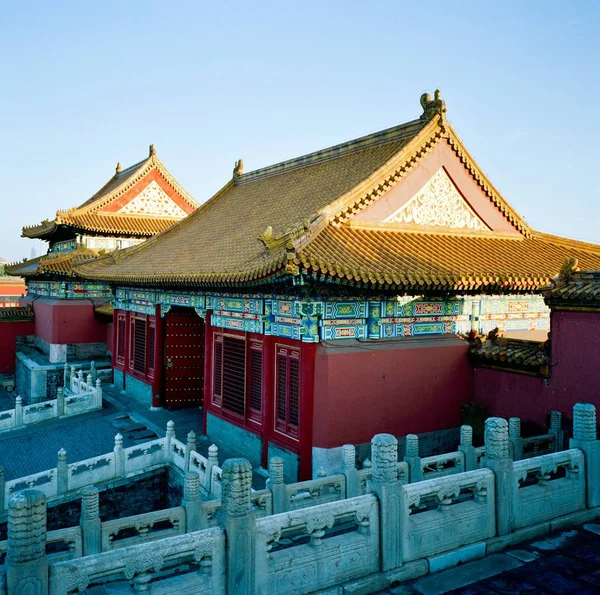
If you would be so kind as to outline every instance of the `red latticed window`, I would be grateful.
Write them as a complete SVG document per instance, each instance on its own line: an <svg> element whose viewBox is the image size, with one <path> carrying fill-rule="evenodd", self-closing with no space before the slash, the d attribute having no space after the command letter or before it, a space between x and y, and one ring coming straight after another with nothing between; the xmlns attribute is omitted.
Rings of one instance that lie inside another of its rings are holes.
<svg viewBox="0 0 600 595"><path fill-rule="evenodd" d="M262 343L258 341L250 341L248 357L248 371L249 375L248 384L248 392L249 402L248 415L251 420L261 423L263 388L263 373L262 368L263 362Z"/></svg>
<svg viewBox="0 0 600 595"><path fill-rule="evenodd" d="M125 362L126 344L126 313L117 313L116 338L116 347L115 360L117 365L123 366Z"/></svg>
<svg viewBox="0 0 600 595"><path fill-rule="evenodd" d="M132 358L131 362L133 370L144 375L146 371L146 322L145 318L134 317L132 320Z"/></svg>
<svg viewBox="0 0 600 595"><path fill-rule="evenodd" d="M154 320L148 320L147 333L147 374L150 376L154 376L155 358L156 329Z"/></svg>
<svg viewBox="0 0 600 595"><path fill-rule="evenodd" d="M222 403L222 372L223 368L222 364L223 352L223 339L222 335L216 335L214 341L214 364L213 387L213 404L220 406Z"/></svg>
<svg viewBox="0 0 600 595"><path fill-rule="evenodd" d="M276 413L275 430L293 437L298 437L299 415L300 373L300 354L298 350L283 346L278 346L276 352Z"/></svg>
<svg viewBox="0 0 600 595"><path fill-rule="evenodd" d="M244 339L230 336L223 336L223 342L222 405L223 409L240 416L244 416L245 410L245 382L246 344Z"/></svg>

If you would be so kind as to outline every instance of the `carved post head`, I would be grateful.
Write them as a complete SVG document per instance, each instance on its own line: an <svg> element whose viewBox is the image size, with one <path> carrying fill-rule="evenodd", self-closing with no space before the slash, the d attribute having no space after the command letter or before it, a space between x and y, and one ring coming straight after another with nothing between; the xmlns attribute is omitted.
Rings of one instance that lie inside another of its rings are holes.
<svg viewBox="0 0 600 595"><path fill-rule="evenodd" d="M551 430L558 431L562 430L562 413L559 411L551 411L550 418L550 426Z"/></svg>
<svg viewBox="0 0 600 595"><path fill-rule="evenodd" d="M597 439L596 414L596 409L594 405L587 403L578 403L574 405L573 412L573 435L574 439L579 440L591 441Z"/></svg>
<svg viewBox="0 0 600 595"><path fill-rule="evenodd" d="M83 380L83 370L80 369L77 374L78 378L81 380Z"/></svg>
<svg viewBox="0 0 600 595"><path fill-rule="evenodd" d="M86 378L86 383L89 385L93 384L92 383L92 376L89 372Z"/></svg>
<svg viewBox="0 0 600 595"><path fill-rule="evenodd" d="M397 479L398 447L398 441L392 434L377 434L372 439L371 443L372 465L372 476L373 480L379 483L394 483Z"/></svg>
<svg viewBox="0 0 600 595"><path fill-rule="evenodd" d="M175 436L175 425L174 421L170 420L167 422L166 431L166 437L169 438L174 438Z"/></svg>
<svg viewBox="0 0 600 595"><path fill-rule="evenodd" d="M521 422L520 418L516 417L509 417L509 439L517 439L521 437Z"/></svg>
<svg viewBox="0 0 600 595"><path fill-rule="evenodd" d="M469 425L462 425L460 429L460 442L461 446L466 447L472 447L473 443L473 428Z"/></svg>
<svg viewBox="0 0 600 595"><path fill-rule="evenodd" d="M102 388L101 387L101 382L100 378L97 378L96 381L96 389Z"/></svg>
<svg viewBox="0 0 600 595"><path fill-rule="evenodd" d="M69 371L69 366L67 362L65 362L64 367L64 371L67 372Z"/></svg>
<svg viewBox="0 0 600 595"><path fill-rule="evenodd" d="M284 484L284 462L282 458L278 457L272 457L269 461L269 477L270 485L279 484Z"/></svg>
<svg viewBox="0 0 600 595"><path fill-rule="evenodd" d="M115 436L115 444L114 448L115 450L122 449L123 447L123 436L119 433L118 432Z"/></svg>
<svg viewBox="0 0 600 595"><path fill-rule="evenodd" d="M342 453L341 451L342 459L342 470L351 470L356 468L356 450L354 446L350 444L346 444L342 446Z"/></svg>
<svg viewBox="0 0 600 595"><path fill-rule="evenodd" d="M327 476L327 472L325 468L322 466L318 469L317 473L317 477L322 478Z"/></svg>
<svg viewBox="0 0 600 595"><path fill-rule="evenodd" d="M240 517L249 514L251 509L251 496L252 468L250 463L246 459L240 458L233 458L225 461L222 468L222 505L221 509L223 513L231 517Z"/></svg>
<svg viewBox="0 0 600 595"><path fill-rule="evenodd" d="M46 537L46 501L43 493L37 490L24 490L11 498L8 504L8 540L7 559L14 563L24 563L45 557Z"/></svg>
<svg viewBox="0 0 600 595"><path fill-rule="evenodd" d="M184 498L187 502L198 501L200 498L200 487L199 476L198 472L193 471L189 471L185 473L184 492Z"/></svg>
<svg viewBox="0 0 600 595"><path fill-rule="evenodd" d="M23 400L21 396L19 395L18 395L15 400L16 405L18 406L22 406Z"/></svg>
<svg viewBox="0 0 600 595"><path fill-rule="evenodd" d="M91 371L95 370L96 366L95 361L91 361L90 365L90 369Z"/></svg>
<svg viewBox="0 0 600 595"><path fill-rule="evenodd" d="M405 439L405 457L413 458L419 456L419 437L415 434L408 434Z"/></svg>
<svg viewBox="0 0 600 595"><path fill-rule="evenodd" d="M218 464L218 447L214 444L212 444L208 449L208 459L209 463L214 464Z"/></svg>
<svg viewBox="0 0 600 595"><path fill-rule="evenodd" d="M189 449L193 450L196 448L196 436L195 432L191 431L190 431L187 436L187 445L191 448Z"/></svg>
<svg viewBox="0 0 600 595"><path fill-rule="evenodd" d="M60 387L58 388L57 389L57 399L61 399L64 398L64 388Z"/></svg>
<svg viewBox="0 0 600 595"><path fill-rule="evenodd" d="M509 457L508 423L505 419L497 417L487 418L485 425L484 437L485 445L485 452L487 460L494 459L501 459Z"/></svg>
<svg viewBox="0 0 600 595"><path fill-rule="evenodd" d="M57 456L58 462L59 464L67 461L67 453L65 449L63 448L61 448L58 452Z"/></svg>
<svg viewBox="0 0 600 595"><path fill-rule="evenodd" d="M76 372L76 368L73 364L70 368L71 374L73 376L74 376Z"/></svg>
<svg viewBox="0 0 600 595"><path fill-rule="evenodd" d="M97 487L93 486L88 486L82 491L81 508L81 520L86 521L96 520L99 516L99 491Z"/></svg>

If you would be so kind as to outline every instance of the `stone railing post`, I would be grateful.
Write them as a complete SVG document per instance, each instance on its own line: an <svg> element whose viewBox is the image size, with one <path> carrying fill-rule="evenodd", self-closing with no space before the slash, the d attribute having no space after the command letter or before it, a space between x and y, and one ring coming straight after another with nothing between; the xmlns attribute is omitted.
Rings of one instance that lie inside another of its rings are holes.
<svg viewBox="0 0 600 595"><path fill-rule="evenodd" d="M187 471L190 467L190 456L191 452L196 450L196 435L194 431L190 431L187 436L187 440L185 448L185 452L184 469Z"/></svg>
<svg viewBox="0 0 600 595"><path fill-rule="evenodd" d="M76 369L74 365L72 365L70 369L69 383L69 387L72 393L73 391L74 393L74 381L76 377Z"/></svg>
<svg viewBox="0 0 600 595"><path fill-rule="evenodd" d="M403 517L402 510L403 486L398 480L397 474L398 454L398 440L391 434L378 434L373 437L371 442L372 476L369 484L371 492L375 493L379 499L380 505L379 519L380 527L381 559L381 571L385 572L400 566L403 562L402 547L402 525Z"/></svg>
<svg viewBox="0 0 600 595"><path fill-rule="evenodd" d="M89 486L82 491L80 525L82 537L83 556L86 556L101 553L102 547L101 532L101 522L99 514L99 491L97 487L93 486Z"/></svg>
<svg viewBox="0 0 600 595"><path fill-rule="evenodd" d="M82 384L84 381L83 370L80 369L77 374L78 382L79 380L77 393L81 393Z"/></svg>
<svg viewBox="0 0 600 595"><path fill-rule="evenodd" d="M484 433L486 465L495 473L496 526L498 535L504 535L511 532L514 524L513 500L515 487L514 482L514 471L513 462L510 456L510 449L508 423L504 418L493 417L486 420Z"/></svg>
<svg viewBox="0 0 600 595"><path fill-rule="evenodd" d="M94 384L92 380L92 375L88 373L87 377L86 378L86 391L92 391L94 387Z"/></svg>
<svg viewBox="0 0 600 595"><path fill-rule="evenodd" d="M355 446L350 444L342 445L342 462L341 469L346 481L346 498L352 498L359 495L359 482L358 471L356 467L356 453Z"/></svg>
<svg viewBox="0 0 600 595"><path fill-rule="evenodd" d="M64 365L63 378L63 387L67 388L69 385L68 386L69 378L69 366L67 362L66 361Z"/></svg>
<svg viewBox="0 0 600 595"><path fill-rule="evenodd" d="M119 478L123 476L125 472L125 455L123 445L123 437L119 432L115 437L114 451L115 463L115 477Z"/></svg>
<svg viewBox="0 0 600 595"><path fill-rule="evenodd" d="M98 378L98 375L96 367L95 361L92 361L90 365L90 374L92 378L92 383L94 383L95 384Z"/></svg>
<svg viewBox="0 0 600 595"><path fill-rule="evenodd" d="M225 460L222 469L222 504L217 518L226 530L226 582L228 595L250 595L254 593L254 559L255 527L254 516L251 511L251 497L252 467L247 459L239 458Z"/></svg>
<svg viewBox="0 0 600 595"><path fill-rule="evenodd" d="M46 503L44 494L36 490L24 490L11 498L8 504L8 541L7 552L5 561L7 594L12 595L48 595L48 563L46 555Z"/></svg>
<svg viewBox="0 0 600 595"><path fill-rule="evenodd" d="M18 395L15 400L15 428L21 427L23 424L23 401L22 396Z"/></svg>
<svg viewBox="0 0 600 595"><path fill-rule="evenodd" d="M281 513L286 511L285 487L284 478L284 462L282 458L278 457L272 457L269 461L269 478L266 483L266 487L271 490L272 498L273 514Z"/></svg>
<svg viewBox="0 0 600 595"><path fill-rule="evenodd" d="M562 413L559 411L554 411L554 410L550 412L550 429L549 433L554 436L555 452L563 451L564 445L564 433L562 427Z"/></svg>
<svg viewBox="0 0 600 595"><path fill-rule="evenodd" d="M596 413L596 409L594 405L587 403L576 403L573 409L573 437L570 441L570 448L578 448L582 450L585 456L586 489L587 495L587 507L592 508L600 505L600 442L597 438Z"/></svg>
<svg viewBox="0 0 600 595"><path fill-rule="evenodd" d="M171 448L172 440L176 437L175 428L175 424L171 419L167 423L165 436L166 440L165 450L166 462L170 462L171 458Z"/></svg>
<svg viewBox="0 0 600 595"><path fill-rule="evenodd" d="M102 402L102 394L101 381L98 377L95 382L95 397L94 395L95 401L95 407L99 409L101 409L103 405Z"/></svg>
<svg viewBox="0 0 600 595"><path fill-rule="evenodd" d="M405 439L405 452L404 461L408 463L409 469L409 483L414 483L423 480L423 475L420 456L419 458L419 439L417 435L413 434L408 434Z"/></svg>
<svg viewBox="0 0 600 595"><path fill-rule="evenodd" d="M465 471L471 471L476 469L476 463L475 450L473 446L473 428L469 425L462 425L460 429L460 443L457 450L462 453L464 458L464 465Z"/></svg>
<svg viewBox="0 0 600 595"><path fill-rule="evenodd" d="M56 396L57 404L57 417L61 417L65 415L65 406L64 389L59 387L58 389L57 387L57 398Z"/></svg>
<svg viewBox="0 0 600 595"><path fill-rule="evenodd" d="M4 512L5 506L5 479L4 470L1 466L0 469L0 514L1 516Z"/></svg>
<svg viewBox="0 0 600 595"><path fill-rule="evenodd" d="M207 527L201 527L201 512L200 489L199 476L198 472L192 471L185 472L183 500L182 505L186 511L186 522L185 531L188 533L200 530Z"/></svg>
<svg viewBox="0 0 600 595"><path fill-rule="evenodd" d="M512 460L517 462L523 458L523 440L521 436L521 420L517 417L509 417L509 438Z"/></svg>
<svg viewBox="0 0 600 595"><path fill-rule="evenodd" d="M204 486L207 492L210 494L212 490L212 469L214 466L218 466L218 447L213 443L208 449L207 463L206 474L206 486Z"/></svg>
<svg viewBox="0 0 600 595"><path fill-rule="evenodd" d="M59 494L63 494L68 492L68 470L67 453L65 449L61 448L58 452L57 459L57 489Z"/></svg>

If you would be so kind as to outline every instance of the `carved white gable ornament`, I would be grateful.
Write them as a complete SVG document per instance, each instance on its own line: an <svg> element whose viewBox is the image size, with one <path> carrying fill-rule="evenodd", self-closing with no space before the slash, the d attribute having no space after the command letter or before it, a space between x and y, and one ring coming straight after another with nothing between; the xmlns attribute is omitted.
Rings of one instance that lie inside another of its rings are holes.
<svg viewBox="0 0 600 595"><path fill-rule="evenodd" d="M417 225L464 229L485 230L489 229L470 207L458 191L444 169L440 168L430 179L418 193L399 209L384 220L384 222L397 223L404 223Z"/></svg>
<svg viewBox="0 0 600 595"><path fill-rule="evenodd" d="M129 214L144 214L177 218L185 217L186 213L168 196L156 181L152 181L143 191L119 210L118 213Z"/></svg>

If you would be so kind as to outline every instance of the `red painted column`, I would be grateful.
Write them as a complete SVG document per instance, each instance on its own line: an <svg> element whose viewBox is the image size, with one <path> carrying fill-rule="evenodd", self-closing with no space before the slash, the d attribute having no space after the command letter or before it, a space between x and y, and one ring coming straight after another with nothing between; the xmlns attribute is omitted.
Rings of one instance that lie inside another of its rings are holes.
<svg viewBox="0 0 600 595"><path fill-rule="evenodd" d="M314 392L315 363L316 343L306 343L302 345L301 356L301 384L300 407L300 425L299 432L300 448L299 481L307 480L312 478L312 458L313 436Z"/></svg>
<svg viewBox="0 0 600 595"><path fill-rule="evenodd" d="M131 317L131 313L127 310L125 320L125 349L123 369L123 382L122 391L126 391L126 386L127 370L129 369L130 351L131 331L130 327Z"/></svg>
<svg viewBox="0 0 600 595"><path fill-rule="evenodd" d="M263 392L262 415L262 425L263 429L262 436L263 440L262 447L262 463L263 468L268 469L268 444L273 430L274 420L274 384L275 352L274 347L275 341L275 337L271 336L265 336L263 342Z"/></svg>
<svg viewBox="0 0 600 595"><path fill-rule="evenodd" d="M111 374L111 382L114 386L114 371L116 360L117 343L118 331L118 310L113 308L113 326L112 349Z"/></svg>
<svg viewBox="0 0 600 595"><path fill-rule="evenodd" d="M157 304L155 311L155 339L154 362L154 376L152 384L152 407L161 407L161 393L163 388L164 368L164 350L166 337L165 336L165 327L166 321L161 315L161 305Z"/></svg>
<svg viewBox="0 0 600 595"><path fill-rule="evenodd" d="M206 435L207 423L207 413L208 407L211 403L212 397L211 389L212 385L212 373L213 369L212 360L213 348L212 350L214 330L210 323L211 315L211 311L206 311L205 324L205 331L204 336L205 340L204 351L204 372L203 417L203 424L202 431L204 435Z"/></svg>

